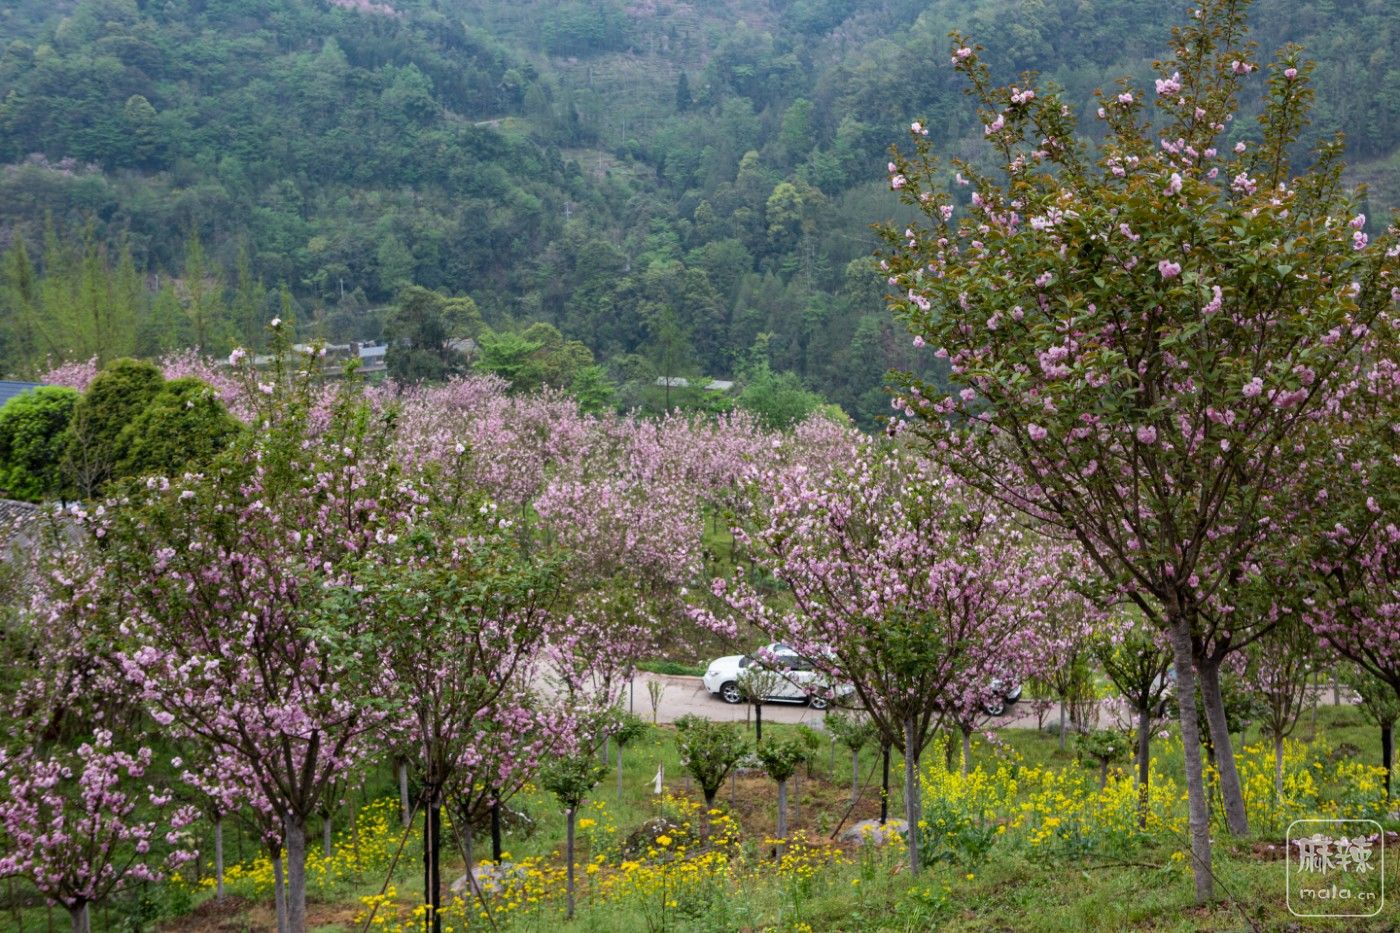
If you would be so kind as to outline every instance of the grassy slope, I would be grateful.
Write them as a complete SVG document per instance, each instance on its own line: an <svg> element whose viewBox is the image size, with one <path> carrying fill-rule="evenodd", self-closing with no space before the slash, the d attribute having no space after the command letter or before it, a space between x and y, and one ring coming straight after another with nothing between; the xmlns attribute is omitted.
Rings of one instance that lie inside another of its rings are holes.
<svg viewBox="0 0 1400 933"><path fill-rule="evenodd" d="M1194 930L1246 928L1249 919L1265 929L1289 928L1282 864L1256 853L1279 839L1266 832L1238 842L1217 838L1219 886L1236 900L1202 911L1192 907L1189 880L1167 845L1142 849L1123 859L1031 860L1022 851L996 847L988 861L972 869L945 863L935 866L912 886L895 853L872 855L849 852L850 861L793 881L761 868L772 851L761 841L775 829L773 783L756 774L722 790L718 803L736 815L751 863L759 865L750 882L701 903L690 901L669 913L670 930L766 929L879 930L953 929L962 930ZM616 799L616 776L611 771L582 815L596 817L600 825L590 831L600 848L662 812L649 787L659 763L665 764L668 788L678 795L699 797L682 776L669 728L662 728L625 751L622 802ZM838 749L832 774L826 750L817 759L815 777L800 779L792 797L797 803L793 827L814 836L827 834L848 813L850 754ZM510 929L654 930L657 918L638 907L601 904L584 896L577 921L569 927L553 909L519 914ZM365 871L313 889L312 916L322 933L353 930L361 896L378 892L384 873ZM563 817L545 794L529 793L521 801L540 825L530 838L506 837L506 849L515 860L538 856L553 865L562 859ZM1375 765L1380 759L1375 733L1354 708L1322 708L1318 733L1332 749L1349 744L1359 749L1358 759ZM168 931L266 929L271 916L264 903L238 901L221 915L206 904L193 915L161 927ZM1060 752L1053 734L1007 729L1002 736L1030 766L1074 767L1072 752ZM402 904L410 905L420 885L421 856L412 833L392 882ZM878 761L871 749L862 753L861 772L871 783L850 818L874 817L878 812ZM993 751L981 741L974 744L973 762L994 765ZM1180 773L1179 754L1162 762L1166 774ZM456 879L463 869L459 856L444 875ZM578 859L585 863L594 851L584 843ZM31 916L26 928L43 929L41 917ZM788 735L790 727L770 726L772 736ZM1306 740L1310 728L1305 716L1297 734ZM896 754L891 768L897 782L902 764ZM0 930L16 929L9 918L0 919ZM900 806L897 785L891 807L896 816ZM480 840L480 855L489 855L489 841Z"/></svg>

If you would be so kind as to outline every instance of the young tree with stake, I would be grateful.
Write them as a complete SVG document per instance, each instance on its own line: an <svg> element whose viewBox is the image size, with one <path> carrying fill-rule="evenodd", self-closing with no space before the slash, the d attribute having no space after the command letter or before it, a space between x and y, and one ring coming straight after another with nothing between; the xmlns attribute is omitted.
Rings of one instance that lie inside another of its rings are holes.
<svg viewBox="0 0 1400 933"><path fill-rule="evenodd" d="M605 769L594 760L592 754L570 756L557 760L545 769L541 777L542 786L556 796L566 812L566 919L573 920L575 905L575 825L577 810L584 800L605 774Z"/></svg>

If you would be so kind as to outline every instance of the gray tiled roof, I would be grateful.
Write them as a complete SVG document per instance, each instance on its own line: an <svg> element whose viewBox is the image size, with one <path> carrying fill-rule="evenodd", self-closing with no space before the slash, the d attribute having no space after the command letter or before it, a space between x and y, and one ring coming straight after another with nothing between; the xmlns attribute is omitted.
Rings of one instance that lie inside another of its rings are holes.
<svg viewBox="0 0 1400 933"><path fill-rule="evenodd" d="M0 560L5 560L11 547L17 547L23 550L29 542L31 529L43 515L40 507L30 503L0 498Z"/></svg>
<svg viewBox="0 0 1400 933"><path fill-rule="evenodd" d="M12 398L32 389L39 388L42 384L38 383L0 380L0 407L2 407Z"/></svg>

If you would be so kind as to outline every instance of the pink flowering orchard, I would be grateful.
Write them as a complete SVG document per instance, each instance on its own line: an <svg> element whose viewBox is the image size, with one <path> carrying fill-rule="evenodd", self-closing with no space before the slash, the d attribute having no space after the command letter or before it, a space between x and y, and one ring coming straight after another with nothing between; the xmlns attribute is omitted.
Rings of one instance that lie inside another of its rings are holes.
<svg viewBox="0 0 1400 933"><path fill-rule="evenodd" d="M1046 620L1045 605L1064 582L1056 546L1028 532L1009 509L983 496L935 464L851 434L841 459L811 470L802 462L753 472L752 481L760 517L755 528L736 528L740 566L733 578L717 578L711 587L719 608L695 611L701 623L732 635L749 626L796 649L833 683L849 683L885 742L904 751L910 870L920 869L918 829L921 807L916 765L934 730L984 700L990 682L1018 683L1040 647L1037 632ZM749 580L749 569L773 576L791 593L791 606L764 596Z"/></svg>
<svg viewBox="0 0 1400 933"><path fill-rule="evenodd" d="M1089 153L1068 105L1029 75L1010 87L995 87L977 47L955 40L951 63L966 76L979 103L995 173L956 161L952 188L921 131L891 164L892 186L922 219L889 233L886 266L896 311L923 346L947 363L954 394L909 379L895 426L911 425L927 436L934 455L979 490L1071 533L1088 555L1172 641L1180 696L1194 696L1204 649L1229 638L1236 621L1234 590L1250 573L1260 544L1301 509L1297 436L1340 381L1351 379L1357 349L1397 299L1397 235L1359 215L1341 180L1338 144L1328 144L1301 173L1290 158L1310 104L1309 65L1290 47L1266 69L1257 65L1246 42L1243 0L1208 0L1176 31L1152 91L1124 85L1100 98L1101 145ZM1203 902L1213 897L1207 805L1193 705L1181 703L1196 895ZM1201 680L1232 830L1245 826L1217 687L1207 666ZM1237 100L1248 89L1266 95L1260 123L1248 127L1234 121Z"/></svg>

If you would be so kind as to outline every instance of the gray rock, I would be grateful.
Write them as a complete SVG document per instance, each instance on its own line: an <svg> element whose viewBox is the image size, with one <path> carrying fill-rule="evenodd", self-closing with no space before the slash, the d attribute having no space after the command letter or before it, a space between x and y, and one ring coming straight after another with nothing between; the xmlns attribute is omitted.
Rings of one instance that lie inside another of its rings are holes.
<svg viewBox="0 0 1400 933"><path fill-rule="evenodd" d="M484 894L491 894L499 891L505 882L513 878L523 878L526 873L526 867L509 862L503 862L498 865L489 863L478 865L473 871L478 886ZM463 875L450 884L450 890L454 895L465 897L471 894L467 875Z"/></svg>
<svg viewBox="0 0 1400 933"><path fill-rule="evenodd" d="M864 842L878 845L882 845L892 841L902 842L908 823L901 819L891 819L882 827L877 819L866 819L856 823L842 833L842 840Z"/></svg>

